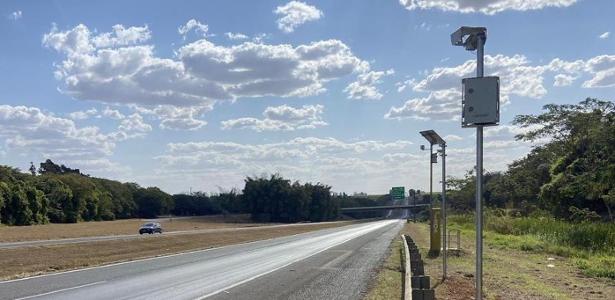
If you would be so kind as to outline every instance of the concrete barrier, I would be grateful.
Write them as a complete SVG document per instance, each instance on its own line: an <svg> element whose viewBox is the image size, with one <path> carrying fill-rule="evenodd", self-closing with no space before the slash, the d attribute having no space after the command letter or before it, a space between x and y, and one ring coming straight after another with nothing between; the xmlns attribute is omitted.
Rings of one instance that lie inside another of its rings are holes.
<svg viewBox="0 0 615 300"><path fill-rule="evenodd" d="M411 300L413 299L412 295L411 276L410 257L408 245L405 235L401 235L403 245L404 249L404 283L403 287L404 291L403 296L404 294L404 300Z"/></svg>
<svg viewBox="0 0 615 300"><path fill-rule="evenodd" d="M411 285L413 289L429 289L431 288L430 283L430 276L420 275L415 275L411 277Z"/></svg>
<svg viewBox="0 0 615 300"><path fill-rule="evenodd" d="M435 299L435 293L433 289L431 289L430 282L430 277L424 274L424 264L417 246L410 236L401 235L404 249L404 283L403 290L404 300L431 300Z"/></svg>
<svg viewBox="0 0 615 300"><path fill-rule="evenodd" d="M413 289L412 292L412 299L415 300L431 300L435 299L435 293L433 289Z"/></svg>

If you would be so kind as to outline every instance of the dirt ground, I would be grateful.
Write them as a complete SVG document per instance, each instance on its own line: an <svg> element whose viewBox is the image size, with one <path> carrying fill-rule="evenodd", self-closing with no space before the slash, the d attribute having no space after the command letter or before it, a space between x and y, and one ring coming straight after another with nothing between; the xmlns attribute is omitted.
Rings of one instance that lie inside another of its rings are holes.
<svg viewBox="0 0 615 300"><path fill-rule="evenodd" d="M62 270L67 270L150 257L235 244L302 233L322 229L347 225L349 222L334 222L336 223L308 224L301 226L275 227L265 227L253 230L244 230L233 232L196 233L187 235L163 236L151 239L120 240L63 245L31 247L15 249L0 249L0 280L13 279Z"/></svg>
<svg viewBox="0 0 615 300"><path fill-rule="evenodd" d="M485 239L483 271L484 295L489 299L615 299L615 280L599 278L594 278L583 275L570 259L546 254L529 252L491 247ZM437 299L474 299L474 295L475 243L474 234L463 234L462 239L462 253L459 257L449 256L448 273L448 278L443 284L440 279L442 274L442 258L425 258L425 272L432 277L432 284L435 288ZM406 227L424 254L428 250L429 240L428 228L427 224L410 224Z"/></svg>
<svg viewBox="0 0 615 300"><path fill-rule="evenodd" d="M114 235L137 234L140 226L149 220L147 219L126 219L124 220L89 222L83 222L71 224L50 224L26 226L0 226L0 242L12 242L38 240L58 239L97 236ZM247 227L267 225L273 225L273 223L252 223L249 218L249 215L216 215L212 216L162 218L154 221L161 223L164 232L206 229L231 228L234 227Z"/></svg>

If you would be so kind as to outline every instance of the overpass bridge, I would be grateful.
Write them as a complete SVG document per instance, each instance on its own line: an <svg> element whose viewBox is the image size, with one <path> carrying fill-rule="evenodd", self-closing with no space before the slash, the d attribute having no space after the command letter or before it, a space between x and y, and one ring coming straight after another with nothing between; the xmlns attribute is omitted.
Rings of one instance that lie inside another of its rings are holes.
<svg viewBox="0 0 615 300"><path fill-rule="evenodd" d="M428 207L431 205L429 204L414 204L412 205L397 205L381 206L359 207L354 207L340 208L340 213L349 212L365 211L384 210L407 209L422 207Z"/></svg>

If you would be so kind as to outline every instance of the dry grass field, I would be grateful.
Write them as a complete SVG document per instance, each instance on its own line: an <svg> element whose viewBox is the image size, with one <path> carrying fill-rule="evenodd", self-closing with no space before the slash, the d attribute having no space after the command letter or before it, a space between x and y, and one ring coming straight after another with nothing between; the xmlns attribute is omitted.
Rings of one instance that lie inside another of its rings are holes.
<svg viewBox="0 0 615 300"><path fill-rule="evenodd" d="M126 219L124 220L89 222L85 222L70 224L50 224L26 226L0 226L0 242L10 242L72 238L96 236L136 234L140 226L149 220L145 219ZM161 224L165 232L190 230L211 229L260 226L265 225L272 225L272 223L251 223L248 215L217 215L211 216L168 218L162 218L155 221Z"/></svg>
<svg viewBox="0 0 615 300"><path fill-rule="evenodd" d="M329 222L323 223L303 224L299 226L266 227L250 230L240 230L233 232L214 232L179 235L160 236L152 238L95 242L65 245L42 246L0 250L0 280L18 278L62 270L67 270L163 255L222 246L297 234L322 229L347 225L350 222Z"/></svg>

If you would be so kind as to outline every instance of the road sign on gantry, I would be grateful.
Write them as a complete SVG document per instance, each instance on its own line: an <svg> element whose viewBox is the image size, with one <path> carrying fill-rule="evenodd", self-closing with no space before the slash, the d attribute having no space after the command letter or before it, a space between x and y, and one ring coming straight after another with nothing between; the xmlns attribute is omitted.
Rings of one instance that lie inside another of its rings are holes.
<svg viewBox="0 0 615 300"><path fill-rule="evenodd" d="M405 187L392 187L390 192L392 200L401 200L405 199Z"/></svg>

